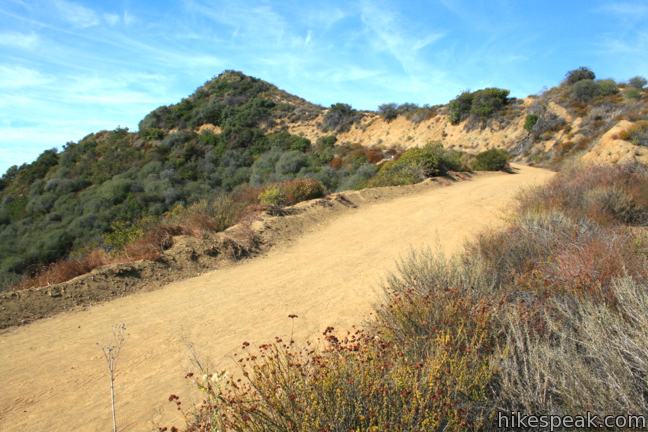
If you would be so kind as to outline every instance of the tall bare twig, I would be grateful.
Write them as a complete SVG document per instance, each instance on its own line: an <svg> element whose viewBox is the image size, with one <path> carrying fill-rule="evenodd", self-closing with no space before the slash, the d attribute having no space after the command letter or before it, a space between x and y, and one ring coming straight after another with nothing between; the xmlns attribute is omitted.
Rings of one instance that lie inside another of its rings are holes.
<svg viewBox="0 0 648 432"><path fill-rule="evenodd" d="M115 388L116 366L119 355L125 341L125 333L126 327L124 323L113 325L112 334L112 340L105 345L100 346L106 360L109 373L110 383L111 403L111 407L113 427L113 432L117 432L117 426L115 400Z"/></svg>

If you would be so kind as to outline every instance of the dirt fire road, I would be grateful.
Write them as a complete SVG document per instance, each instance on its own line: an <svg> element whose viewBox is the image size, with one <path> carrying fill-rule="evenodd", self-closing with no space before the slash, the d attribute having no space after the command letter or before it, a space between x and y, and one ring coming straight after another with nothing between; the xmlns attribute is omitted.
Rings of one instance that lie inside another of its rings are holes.
<svg viewBox="0 0 648 432"><path fill-rule="evenodd" d="M167 399L171 392L183 396L184 404L190 403L192 392L182 376L191 368L185 341L191 341L203 357L210 358L218 368L233 366L232 355L244 340L256 345L291 332L290 313L300 315L294 324L297 338L310 337L329 325L345 328L361 323L380 296L380 282L388 272L394 269L396 260L413 248L437 244L449 253L458 250L463 241L486 227L502 223L500 217L520 188L547 181L554 173L536 168L521 166L518 174L490 173L447 187L433 188L414 194L367 204L335 217L286 245L276 247L264 256L165 286L155 291L138 293L79 311L69 312L0 333L0 431L105 431L111 428L109 387L104 360L97 343L106 341L114 323L125 322L128 336L118 364L117 391L118 420L122 431L147 431L153 429L153 419L166 424L177 416Z"/></svg>

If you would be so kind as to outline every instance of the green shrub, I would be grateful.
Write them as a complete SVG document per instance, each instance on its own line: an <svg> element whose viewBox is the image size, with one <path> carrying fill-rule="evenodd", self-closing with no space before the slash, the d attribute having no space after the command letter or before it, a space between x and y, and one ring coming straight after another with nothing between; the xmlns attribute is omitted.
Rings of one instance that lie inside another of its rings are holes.
<svg viewBox="0 0 648 432"><path fill-rule="evenodd" d="M198 236L211 232L220 232L239 222L245 211L247 203L244 199L234 200L231 195L221 193L207 199L201 200L185 208L181 207L173 214L166 215L163 222L166 224L180 226L183 232Z"/></svg>
<svg viewBox="0 0 648 432"><path fill-rule="evenodd" d="M326 191L323 185L318 180L311 178L301 178L281 183L281 188L286 197L288 204L294 204L303 201L319 198L325 195Z"/></svg>
<svg viewBox="0 0 648 432"><path fill-rule="evenodd" d="M397 161L390 161L383 164L377 174L367 182L367 187L372 187L395 186L413 184L417 183L425 179L425 175L421 166L417 164L413 165L404 164Z"/></svg>
<svg viewBox="0 0 648 432"><path fill-rule="evenodd" d="M111 224L111 231L102 236L104 243L108 246L109 250L122 250L124 246L142 237L144 233L144 226L141 224L132 224L125 221L116 221Z"/></svg>
<svg viewBox="0 0 648 432"><path fill-rule="evenodd" d="M394 103L387 103L379 106L378 111L379 115L386 121L389 122L397 118L398 114L399 114L398 109L398 105Z"/></svg>
<svg viewBox="0 0 648 432"><path fill-rule="evenodd" d="M308 159L303 153L298 151L292 150L284 153L280 156L276 164L276 170L279 175L284 176L290 176L296 174L304 167L308 165Z"/></svg>
<svg viewBox="0 0 648 432"><path fill-rule="evenodd" d="M163 136L165 135L164 131L158 128L156 128L152 127L152 128L147 129L142 132L142 135L144 139L148 141L156 140L160 140L165 137Z"/></svg>
<svg viewBox="0 0 648 432"><path fill-rule="evenodd" d="M451 124L455 125L460 123L464 119L468 116L471 110L473 98L473 94L468 91L464 91L454 99L448 103L449 119Z"/></svg>
<svg viewBox="0 0 648 432"><path fill-rule="evenodd" d="M329 108L324 116L321 126L322 131L331 131L337 133L348 131L355 122L360 119L360 114L349 105L342 103L335 103Z"/></svg>
<svg viewBox="0 0 648 432"><path fill-rule="evenodd" d="M629 141L636 145L643 146L648 146L648 120L642 120L633 125L629 128L620 134L620 138L624 140Z"/></svg>
<svg viewBox="0 0 648 432"><path fill-rule="evenodd" d="M634 77L629 79L628 84L630 86L636 89L640 90L644 88L648 82L643 76L636 76Z"/></svg>
<svg viewBox="0 0 648 432"><path fill-rule="evenodd" d="M606 79L604 80L600 80L596 81L599 89L598 92L600 96L608 96L613 95L619 93L619 89L617 84L614 80L610 79Z"/></svg>
<svg viewBox="0 0 648 432"><path fill-rule="evenodd" d="M524 129L530 132L534 129L533 128L536 124L539 118L538 115L534 114L528 114L526 117L524 125Z"/></svg>
<svg viewBox="0 0 648 432"><path fill-rule="evenodd" d="M595 73L590 69L586 67L581 67L567 72L564 83L571 85L583 80L591 80L593 81L596 77Z"/></svg>
<svg viewBox="0 0 648 432"><path fill-rule="evenodd" d="M269 147L276 147L285 150L292 150L302 152L306 152L310 149L311 145L310 141L307 139L299 136L293 135L285 131L274 133L267 136Z"/></svg>
<svg viewBox="0 0 648 432"><path fill-rule="evenodd" d="M258 198L260 203L265 205L276 206L292 205L302 201L318 198L324 196L326 191L321 182L312 178L302 178L274 184L267 187L260 193Z"/></svg>
<svg viewBox="0 0 648 432"><path fill-rule="evenodd" d="M636 101L636 100L640 100L642 95L642 91L639 89L633 87L629 87L624 90L623 95L628 99Z"/></svg>
<svg viewBox="0 0 648 432"><path fill-rule="evenodd" d="M316 142L316 147L319 148L333 148L337 141L337 137L334 135L327 135L329 136L324 136L319 138Z"/></svg>
<svg viewBox="0 0 648 432"><path fill-rule="evenodd" d="M285 204L286 198L282 190L276 184L267 188L260 193L258 198L260 203L264 205L275 206L281 206Z"/></svg>
<svg viewBox="0 0 648 432"><path fill-rule="evenodd" d="M477 154L475 157L473 168L478 171L498 171L507 169L509 165L509 154L505 150L499 149L490 149Z"/></svg>
<svg viewBox="0 0 648 432"><path fill-rule="evenodd" d="M394 164L398 165L417 166L421 168L422 174L426 177L431 177L440 175L445 173L442 166L440 157L441 151L435 146L428 145L422 148L416 148L410 149L404 152Z"/></svg>
<svg viewBox="0 0 648 432"><path fill-rule="evenodd" d="M572 98L579 102L583 102L584 103L589 102L600 94L600 89L596 82L590 79L583 79L574 83L571 88L571 92Z"/></svg>
<svg viewBox="0 0 648 432"><path fill-rule="evenodd" d="M403 116L413 123L419 123L432 117L436 111L434 107L430 107L429 105L419 106L413 103L404 103L399 105L395 103L389 103L378 106L378 114L388 122L395 119L399 116Z"/></svg>
<svg viewBox="0 0 648 432"><path fill-rule="evenodd" d="M480 90L473 93L473 97L470 112L470 114L481 118L487 118L507 104L508 100L509 90L496 88L488 88Z"/></svg>
<svg viewBox="0 0 648 432"><path fill-rule="evenodd" d="M464 91L448 104L449 118L451 124L457 124L469 116L474 116L483 120L488 118L498 111L508 103L509 90L494 88L486 88L472 92Z"/></svg>
<svg viewBox="0 0 648 432"><path fill-rule="evenodd" d="M461 154L458 152L446 150L440 144L430 143L421 148L413 148L406 151L396 160L384 163L376 175L368 181L368 186L372 187L404 185L416 183L421 181L425 178L446 175L449 170L458 171L464 171L466 169L461 160Z"/></svg>
<svg viewBox="0 0 648 432"><path fill-rule="evenodd" d="M582 103L587 103L598 97L610 96L618 93L619 90L618 86L614 80L597 80L583 79L576 82L570 87L571 97L576 101Z"/></svg>
<svg viewBox="0 0 648 432"><path fill-rule="evenodd" d="M0 292L6 290L15 285L20 281L20 277L14 273L7 272L0 270Z"/></svg>
<svg viewBox="0 0 648 432"><path fill-rule="evenodd" d="M339 188L339 190L356 190L361 189L367 186L367 182L376 174L377 170L376 166L372 164L367 163L362 165L357 169L355 173L346 178L342 183Z"/></svg>

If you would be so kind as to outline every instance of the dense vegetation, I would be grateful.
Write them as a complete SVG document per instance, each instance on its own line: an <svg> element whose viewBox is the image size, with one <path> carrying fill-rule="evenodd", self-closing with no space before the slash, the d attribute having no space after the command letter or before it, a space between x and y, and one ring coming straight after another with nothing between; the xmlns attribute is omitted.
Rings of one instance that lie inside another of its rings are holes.
<svg viewBox="0 0 648 432"><path fill-rule="evenodd" d="M449 119L452 124L457 124L470 116L483 120L487 119L500 110L509 102L508 96L510 90L495 88L487 88L472 92L466 91L459 95L449 103L448 107L449 115Z"/></svg>
<svg viewBox="0 0 648 432"><path fill-rule="evenodd" d="M461 255L451 258L429 251L414 252L385 284L385 301L365 328L341 335L332 328L325 329L322 344L299 344L286 337L255 347L244 344L240 358L242 373L229 377L207 370L189 376L204 393L206 402L187 415L187 431L351 431L494 430L498 411L561 415L590 412L596 416L647 412L648 406L647 302L648 268L646 233L628 225L648 225L648 171L641 164L611 167L584 167L559 173L549 184L527 192L519 198L517 213L506 230L488 232L469 244Z"/></svg>
<svg viewBox="0 0 648 432"><path fill-rule="evenodd" d="M490 149L476 155L472 167L478 171L494 171L505 170L509 168L509 155L506 151L499 149Z"/></svg>
<svg viewBox="0 0 648 432"><path fill-rule="evenodd" d="M416 124L426 120L436 115L438 106L431 106L427 105L421 106L411 103L395 104L397 103L387 103L379 106L377 112L385 121L389 122L400 116L404 117L411 122Z"/></svg>
<svg viewBox="0 0 648 432"><path fill-rule="evenodd" d="M353 188L358 179L374 173L376 168L368 159L366 151L358 146L335 146L335 137L324 138L315 143L283 132L264 134L260 126L289 111L302 113L313 107L278 90L265 82L234 72L227 72L198 89L195 94L178 104L157 109L143 119L138 134L122 129L91 134L77 143L67 143L61 152L47 150L33 163L9 169L0 181L0 286L6 286L16 282L20 277L38 272L42 267L63 257L79 258L98 247L109 252L117 248L110 235L149 220L157 220L178 206L185 207L222 193L231 193L243 185L257 186L305 177L316 179L329 191L345 188ZM221 130L206 129L199 133L194 128L210 122ZM374 163L383 158L381 153L370 155Z"/></svg>
<svg viewBox="0 0 648 432"><path fill-rule="evenodd" d="M416 183L426 178L445 175L450 171L465 171L469 170L468 165L462 159L462 154L456 151L446 150L439 144L430 144L423 147L410 149L404 152L398 159L384 163L377 175L368 181L368 187L402 185Z"/></svg>
<svg viewBox="0 0 648 432"><path fill-rule="evenodd" d="M447 153L438 148L424 158L413 157L417 150L407 151L401 161L377 165L389 155L399 157L398 153L337 142L334 134L348 129L359 117L359 113L346 104L334 104L323 117L322 128L333 133L314 142L271 126L276 122L289 118L313 119L322 109L285 93L263 81L229 70L199 88L194 94L177 104L156 109L141 121L137 134L122 128L90 134L77 143L67 143L61 152L48 149L33 163L11 168L0 180L0 289L20 282L23 287L66 280L102 264L140 258L153 259L169 244L168 237L177 234L220 230L234 223L247 212L265 205L284 205L319 196L331 191L363 188L380 172L380 178L373 185L391 185L415 182L432 175L442 175L449 169L467 169L458 162L459 155ZM230 202L232 210L223 216L223 202ZM406 164L411 173L403 178Z"/></svg>

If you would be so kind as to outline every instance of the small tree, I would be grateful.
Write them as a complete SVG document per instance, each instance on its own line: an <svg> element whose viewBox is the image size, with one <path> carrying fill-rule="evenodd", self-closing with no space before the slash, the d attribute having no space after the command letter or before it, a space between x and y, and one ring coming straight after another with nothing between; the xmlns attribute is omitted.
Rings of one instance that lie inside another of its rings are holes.
<svg viewBox="0 0 648 432"><path fill-rule="evenodd" d="M114 325L112 331L112 340L105 345L101 346L107 364L110 381L111 405L113 432L117 432L116 408L115 403L115 389L116 365L122 347L125 341L125 333L126 327L124 323L119 323L121 324Z"/></svg>
<svg viewBox="0 0 648 432"><path fill-rule="evenodd" d="M382 116L385 121L389 122L397 118L398 114L398 105L395 103L388 103L378 106L378 113Z"/></svg>
<svg viewBox="0 0 648 432"><path fill-rule="evenodd" d="M470 112L472 106L473 100L473 94L469 91L464 91L454 99L448 104L449 118L451 124L455 125L460 123L463 119L467 117Z"/></svg>
<svg viewBox="0 0 648 432"><path fill-rule="evenodd" d="M331 131L338 133L348 131L355 122L361 118L360 114L348 104L341 103L337 103L332 105L327 111L324 117L320 128L325 131Z"/></svg>
<svg viewBox="0 0 648 432"><path fill-rule="evenodd" d="M634 77L629 79L628 84L630 86L637 89L642 89L648 84L648 80L642 76L636 76Z"/></svg>
<svg viewBox="0 0 648 432"><path fill-rule="evenodd" d="M567 72L565 79L565 84L571 85L579 81L586 80L594 80L596 77L595 73L590 69L586 67L581 67Z"/></svg>

